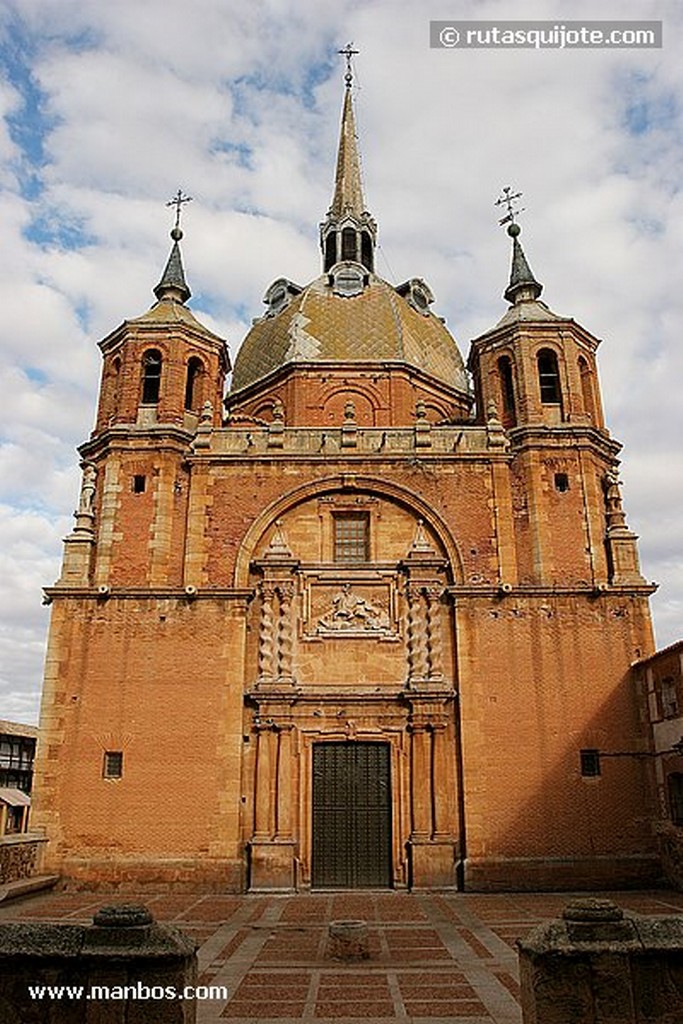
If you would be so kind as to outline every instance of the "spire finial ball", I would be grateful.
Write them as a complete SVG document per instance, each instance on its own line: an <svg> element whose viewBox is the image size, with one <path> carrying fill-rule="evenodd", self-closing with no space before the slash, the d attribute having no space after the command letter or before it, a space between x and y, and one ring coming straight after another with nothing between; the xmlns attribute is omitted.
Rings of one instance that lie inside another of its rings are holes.
<svg viewBox="0 0 683 1024"><path fill-rule="evenodd" d="M170 231L170 236L173 241L177 242L181 240L183 236L183 231L179 227L175 227Z"/></svg>
<svg viewBox="0 0 683 1024"><path fill-rule="evenodd" d="M517 224L513 222L509 224L507 228L507 232L509 236L514 238L520 235L521 231L521 227Z"/></svg>

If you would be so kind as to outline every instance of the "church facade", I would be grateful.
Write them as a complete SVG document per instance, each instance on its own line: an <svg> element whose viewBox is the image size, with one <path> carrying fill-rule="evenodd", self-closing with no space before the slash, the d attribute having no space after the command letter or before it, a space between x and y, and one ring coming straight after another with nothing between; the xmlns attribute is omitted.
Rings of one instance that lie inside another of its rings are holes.
<svg viewBox="0 0 683 1024"><path fill-rule="evenodd" d="M281 277L265 292L266 313L254 322L231 367L225 342L201 325L190 310L176 224L171 254L150 311L124 323L101 342L103 369L95 430L80 450L84 483L60 578L47 592L52 607L33 821L48 832L48 866L76 885L169 885L230 891L381 887L500 889L623 885L651 881L658 871L642 758L601 755L648 748L629 681L630 665L653 652L648 585L640 574L635 537L626 525L617 473L619 446L604 425L596 360L597 338L543 303L513 222L508 308L496 326L472 342L467 368L421 277L393 287L374 273L377 226L364 205L348 76L332 205L321 228L322 275L305 287Z"/></svg>

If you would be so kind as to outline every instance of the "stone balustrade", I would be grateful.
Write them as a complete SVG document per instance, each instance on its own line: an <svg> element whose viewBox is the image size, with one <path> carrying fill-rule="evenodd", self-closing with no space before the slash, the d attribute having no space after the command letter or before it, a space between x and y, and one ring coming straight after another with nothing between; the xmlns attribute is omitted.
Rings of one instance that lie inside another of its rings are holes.
<svg viewBox="0 0 683 1024"><path fill-rule="evenodd" d="M46 837L40 834L33 833L22 833L0 837L0 885L5 885L27 879L39 874L41 865L43 849L47 841Z"/></svg>

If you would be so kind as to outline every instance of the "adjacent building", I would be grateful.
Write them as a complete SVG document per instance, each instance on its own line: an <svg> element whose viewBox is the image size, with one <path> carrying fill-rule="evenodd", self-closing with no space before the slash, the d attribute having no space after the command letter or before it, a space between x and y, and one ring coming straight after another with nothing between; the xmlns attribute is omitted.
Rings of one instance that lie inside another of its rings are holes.
<svg viewBox="0 0 683 1024"><path fill-rule="evenodd" d="M28 824L36 743L38 735L37 728L0 719L0 835L19 833L26 831Z"/></svg>
<svg viewBox="0 0 683 1024"><path fill-rule="evenodd" d="M652 750L657 800L658 819L676 826L683 826L683 641L679 641L647 658L640 660L634 667L634 675L640 698L646 709L652 737Z"/></svg>
<svg viewBox="0 0 683 1024"><path fill-rule="evenodd" d="M52 612L44 689L35 820L49 835L46 870L59 871L74 884L147 882L238 890L381 887L553 888L648 883L658 875L658 852L650 821L645 757L596 759L598 751L650 749L630 680L630 664L653 653L648 584L640 574L635 536L626 524L618 476L619 449L604 423L594 335L544 303L511 219L512 266L501 318L471 343L467 367L423 277L391 285L374 270L377 227L362 194L350 77L345 92L332 204L320 229L321 274L305 286L281 276L265 291L265 308L238 349L227 399L223 391L230 366L226 344L191 313L178 226L152 309L120 325L101 342L102 376L95 430L80 449L83 481L74 530L66 539L62 575L48 591Z"/></svg>

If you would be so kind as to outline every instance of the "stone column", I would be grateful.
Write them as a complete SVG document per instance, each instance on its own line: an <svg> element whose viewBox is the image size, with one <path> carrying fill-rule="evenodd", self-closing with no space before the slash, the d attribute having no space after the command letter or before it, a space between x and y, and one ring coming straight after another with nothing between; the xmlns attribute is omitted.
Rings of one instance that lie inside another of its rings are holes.
<svg viewBox="0 0 683 1024"><path fill-rule="evenodd" d="M275 588L270 582L262 581L260 588L262 602L259 629L258 669L258 684L271 682L274 674L274 624L273 603Z"/></svg>
<svg viewBox="0 0 683 1024"><path fill-rule="evenodd" d="M410 584L407 589L407 600L408 604L407 617L407 649L408 671L408 683L413 686L426 678L428 670L428 656L427 641L423 611L423 598L420 590Z"/></svg>
<svg viewBox="0 0 683 1024"><path fill-rule="evenodd" d="M294 591L293 582L286 581L278 584L279 604L279 612L277 636L278 649L277 653L278 675L279 681L289 684L293 683L292 668L293 638L292 613L292 602Z"/></svg>
<svg viewBox="0 0 683 1024"><path fill-rule="evenodd" d="M455 837L457 825L453 766L449 762L448 735L443 702L432 698L421 702L414 711L416 719L411 726L412 736L411 777L412 809L412 828L410 843L411 886L416 889L451 887L455 886Z"/></svg>
<svg viewBox="0 0 683 1024"><path fill-rule="evenodd" d="M434 838L440 840L452 840L455 835L455 827L457 820L456 789L453 746L449 744L447 723L434 723L432 730L433 756L434 821Z"/></svg>
<svg viewBox="0 0 683 1024"><path fill-rule="evenodd" d="M292 840L292 779L293 767L292 760L293 726L288 723L279 725L278 774L277 797L277 823L276 838L283 840Z"/></svg>
<svg viewBox="0 0 683 1024"><path fill-rule="evenodd" d="M254 840L273 838L275 827L275 810L273 797L276 784L276 777L275 773L277 752L276 748L277 736L271 727L261 724L257 727L258 731L255 794Z"/></svg>
<svg viewBox="0 0 683 1024"><path fill-rule="evenodd" d="M411 726L411 771L412 837L418 839L427 839L431 837L432 831L432 776L431 753L431 732L428 726L420 724Z"/></svg>
<svg viewBox="0 0 683 1024"><path fill-rule="evenodd" d="M293 727L290 721L272 723L269 718L270 725L261 728L257 753L255 799L255 829L250 844L250 887L252 891L293 890L295 882L295 843L293 835L293 788L292 784L293 764Z"/></svg>
<svg viewBox="0 0 683 1024"><path fill-rule="evenodd" d="M426 604L426 650L428 670L427 675L430 680L441 681L443 677L443 645L441 607L441 597L444 589L439 586L429 586L424 589Z"/></svg>

